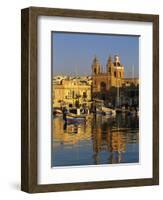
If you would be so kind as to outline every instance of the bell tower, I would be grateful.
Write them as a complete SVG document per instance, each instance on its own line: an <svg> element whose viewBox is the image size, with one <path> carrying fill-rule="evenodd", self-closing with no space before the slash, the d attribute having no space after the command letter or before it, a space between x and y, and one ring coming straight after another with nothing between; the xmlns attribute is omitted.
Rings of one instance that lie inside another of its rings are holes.
<svg viewBox="0 0 163 200"><path fill-rule="evenodd" d="M93 59L92 68L92 74L95 75L100 74L101 70L101 66L99 62L99 61L95 55L95 58Z"/></svg>
<svg viewBox="0 0 163 200"><path fill-rule="evenodd" d="M112 57L110 55L107 61L106 68L106 72L111 76L115 75L114 74L114 65L112 61Z"/></svg>
<svg viewBox="0 0 163 200"><path fill-rule="evenodd" d="M115 55L114 60L114 67L115 71L114 74L116 82L116 87L121 87L123 82L124 76L124 66L121 64L120 59L118 55Z"/></svg>

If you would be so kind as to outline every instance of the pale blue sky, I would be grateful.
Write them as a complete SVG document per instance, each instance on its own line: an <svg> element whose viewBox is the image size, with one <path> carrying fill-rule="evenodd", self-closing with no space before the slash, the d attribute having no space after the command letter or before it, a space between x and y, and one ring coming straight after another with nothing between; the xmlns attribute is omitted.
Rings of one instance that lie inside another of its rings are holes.
<svg viewBox="0 0 163 200"><path fill-rule="evenodd" d="M92 61L95 55L97 56L102 66L105 68L107 60L110 54L113 58L115 54L120 56L121 63L125 66L125 77L133 77L132 66L134 66L134 77L138 77L139 71L139 36L117 35L92 34L82 33L74 33L52 32L52 51L53 75L62 74L76 75L74 74L83 75L91 75L91 67Z"/></svg>

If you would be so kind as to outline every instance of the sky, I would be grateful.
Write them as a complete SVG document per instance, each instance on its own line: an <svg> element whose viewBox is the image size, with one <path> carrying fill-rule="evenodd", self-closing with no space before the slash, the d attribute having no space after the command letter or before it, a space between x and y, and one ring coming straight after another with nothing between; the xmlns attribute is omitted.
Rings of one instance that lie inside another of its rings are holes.
<svg viewBox="0 0 163 200"><path fill-rule="evenodd" d="M84 33L76 33L56 32L52 32L52 59L53 75L91 75L91 68L92 62L95 56L98 58L102 67L106 69L106 63L110 55L113 59L115 55L119 55L121 63L124 65L125 77L138 77L139 73L139 36L117 35L92 34Z"/></svg>

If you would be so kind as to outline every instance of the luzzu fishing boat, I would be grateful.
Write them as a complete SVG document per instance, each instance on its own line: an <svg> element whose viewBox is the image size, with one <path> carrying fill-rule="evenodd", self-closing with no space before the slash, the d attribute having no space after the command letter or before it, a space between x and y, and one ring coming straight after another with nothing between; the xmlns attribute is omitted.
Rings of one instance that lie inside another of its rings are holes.
<svg viewBox="0 0 163 200"><path fill-rule="evenodd" d="M53 111L53 115L56 116L61 116L63 113L61 109L54 108Z"/></svg>
<svg viewBox="0 0 163 200"><path fill-rule="evenodd" d="M102 113L103 111L104 115L108 115L115 116L116 115L116 111L113 109L102 106Z"/></svg>
<svg viewBox="0 0 163 200"><path fill-rule="evenodd" d="M81 123L86 121L86 116L82 115L79 115L70 113L66 115L66 117L65 121L69 123Z"/></svg>
<svg viewBox="0 0 163 200"><path fill-rule="evenodd" d="M65 117L64 118L65 122L70 123L84 123L86 120L86 115L80 113L80 109L76 109L76 113L72 113L70 112L66 113Z"/></svg>
<svg viewBox="0 0 163 200"><path fill-rule="evenodd" d="M99 110L99 108L96 109L96 114L104 115L109 116L115 116L116 115L116 111L113 109L102 106Z"/></svg>

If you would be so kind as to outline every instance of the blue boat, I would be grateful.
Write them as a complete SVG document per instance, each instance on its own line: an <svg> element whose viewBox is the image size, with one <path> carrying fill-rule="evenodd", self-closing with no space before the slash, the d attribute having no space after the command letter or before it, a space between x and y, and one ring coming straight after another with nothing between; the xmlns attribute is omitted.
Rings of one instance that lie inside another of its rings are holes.
<svg viewBox="0 0 163 200"><path fill-rule="evenodd" d="M86 120L86 116L82 115L78 115L70 113L68 113L65 118L64 120L68 123L84 123Z"/></svg>

